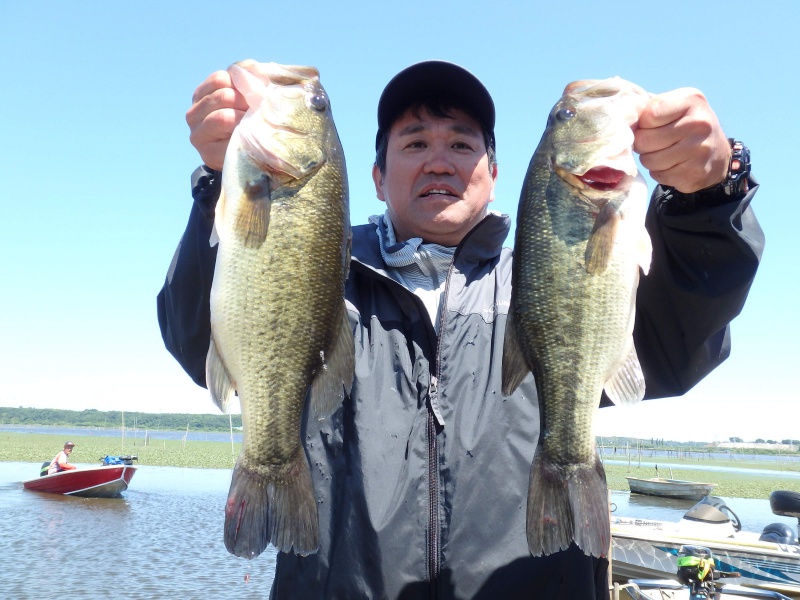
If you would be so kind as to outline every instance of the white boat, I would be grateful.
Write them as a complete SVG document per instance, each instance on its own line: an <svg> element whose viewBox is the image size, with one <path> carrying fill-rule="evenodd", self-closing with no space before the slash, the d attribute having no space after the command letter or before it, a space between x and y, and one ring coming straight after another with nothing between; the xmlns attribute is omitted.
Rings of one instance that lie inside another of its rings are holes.
<svg viewBox="0 0 800 600"><path fill-rule="evenodd" d="M656 579L677 579L678 567L678 555L682 546L693 545L707 548L713 557L716 571L726 576L737 573L739 577L729 577L725 580L733 584L780 592L792 598L800 599L800 550L797 533L783 523L770 524L760 533L742 531L738 517L718 498L708 496L690 509L679 522L673 522L611 516L612 546L612 575L615 581L626 581L639 578ZM800 492L776 491L769 497L773 513L798 518L800 525Z"/></svg>
<svg viewBox="0 0 800 600"><path fill-rule="evenodd" d="M717 484L674 479L657 478L644 479L633 477L626 477L630 488L631 492L640 494L680 499L695 500L700 500L704 497L712 493Z"/></svg>
<svg viewBox="0 0 800 600"><path fill-rule="evenodd" d="M698 598L710 598L702 594L693 594L689 587L670 580L651 580L641 579L629 581L625 584L615 584L610 591L611 600L694 600ZM715 600L791 600L791 598L776 591L732 584L714 585Z"/></svg>

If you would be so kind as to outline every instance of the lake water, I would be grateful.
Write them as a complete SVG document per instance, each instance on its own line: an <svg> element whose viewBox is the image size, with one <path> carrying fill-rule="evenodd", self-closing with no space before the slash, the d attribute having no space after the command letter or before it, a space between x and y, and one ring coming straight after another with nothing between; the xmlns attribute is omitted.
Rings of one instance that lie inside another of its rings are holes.
<svg viewBox="0 0 800 600"><path fill-rule="evenodd" d="M230 480L230 470L140 466L122 499L84 499L25 491L20 483L38 473L39 463L0 462L0 546L4 551L4 565L0 572L0 598L149 598L267 598L274 574L276 554L272 547L251 562L228 554L222 539L224 506ZM694 503L611 492L616 515L661 520L678 520ZM797 520L772 515L768 500L722 499L739 516L746 530L760 531L771 522L783 522L796 529Z"/></svg>
<svg viewBox="0 0 800 600"><path fill-rule="evenodd" d="M222 533L225 503L230 480L230 470L194 469L140 466L127 490L117 499L92 499L38 493L25 490L20 482L37 475L39 464L0 462L0 545L3 550L3 567L0 571L0 599L35 598L39 600L55 598L214 598L259 599L268 597L274 575L276 553L272 548L252 561L232 556L225 548Z"/></svg>

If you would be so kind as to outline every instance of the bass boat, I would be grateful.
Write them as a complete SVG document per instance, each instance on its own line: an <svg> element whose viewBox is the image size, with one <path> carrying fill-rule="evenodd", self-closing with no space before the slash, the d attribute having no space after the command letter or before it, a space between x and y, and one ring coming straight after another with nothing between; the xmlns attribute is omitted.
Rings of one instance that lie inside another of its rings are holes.
<svg viewBox="0 0 800 600"><path fill-rule="evenodd" d="M679 522L673 522L611 516L612 547L612 574L615 581L625 581L638 578L676 579L685 548L700 548L702 557L713 570L732 584L779 592L791 598L800 599L800 549L797 532L783 522L768 524L761 533L741 531L741 521L718 497L707 496L688 511ZM773 514L797 518L800 528L800 493L792 491L775 491L769 496Z"/></svg>

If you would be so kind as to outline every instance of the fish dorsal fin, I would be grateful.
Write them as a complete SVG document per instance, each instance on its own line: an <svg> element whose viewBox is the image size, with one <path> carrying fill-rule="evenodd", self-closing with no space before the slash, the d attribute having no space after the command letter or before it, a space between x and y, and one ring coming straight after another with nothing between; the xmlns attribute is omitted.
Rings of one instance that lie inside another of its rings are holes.
<svg viewBox="0 0 800 600"><path fill-rule="evenodd" d="M339 323L334 333L335 337L328 352L321 351L321 366L315 377L311 386L311 405L314 412L317 416L327 416L333 413L343 401L345 393L350 394L353 382L355 365L353 332L348 320L346 307L343 301Z"/></svg>
<svg viewBox="0 0 800 600"><path fill-rule="evenodd" d="M644 377L635 348L631 342L630 351L612 376L606 383L604 389L610 400L616 405L629 405L637 403L644 397L645 389L645 382Z"/></svg>
<svg viewBox="0 0 800 600"><path fill-rule="evenodd" d="M215 342L212 335L209 347L206 363L206 384L217 407L224 413L228 413L230 405L230 401L235 392L235 387L224 364L217 351Z"/></svg>
<svg viewBox="0 0 800 600"><path fill-rule="evenodd" d="M246 247L251 248L259 248L265 241L269 227L271 207L270 187L270 178L265 175L253 181L248 182L244 187L244 191L240 201L235 224L235 228Z"/></svg>
<svg viewBox="0 0 800 600"><path fill-rule="evenodd" d="M590 274L599 274L604 272L610 264L620 219L620 215L615 205L610 201L601 209L596 218L594 226L588 238L585 254L586 271Z"/></svg>
<svg viewBox="0 0 800 600"><path fill-rule="evenodd" d="M519 341L516 329L514 314L514 310L509 310L507 318L503 350L502 367L502 394L506 396L510 395L522 382L529 373L530 369L525 360Z"/></svg>

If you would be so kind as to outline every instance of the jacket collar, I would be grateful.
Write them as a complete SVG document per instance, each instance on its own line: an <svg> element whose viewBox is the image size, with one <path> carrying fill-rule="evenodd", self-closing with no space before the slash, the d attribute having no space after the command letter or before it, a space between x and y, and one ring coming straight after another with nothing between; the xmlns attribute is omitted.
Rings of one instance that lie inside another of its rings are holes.
<svg viewBox="0 0 800 600"><path fill-rule="evenodd" d="M456 250L454 259L458 268L471 263L478 263L490 260L500 254L505 240L510 230L510 216L503 214L491 212L468 233L459 245ZM385 275L385 264L381 255L376 224L370 223L363 225L355 226L353 230L351 254L351 259L375 271Z"/></svg>

